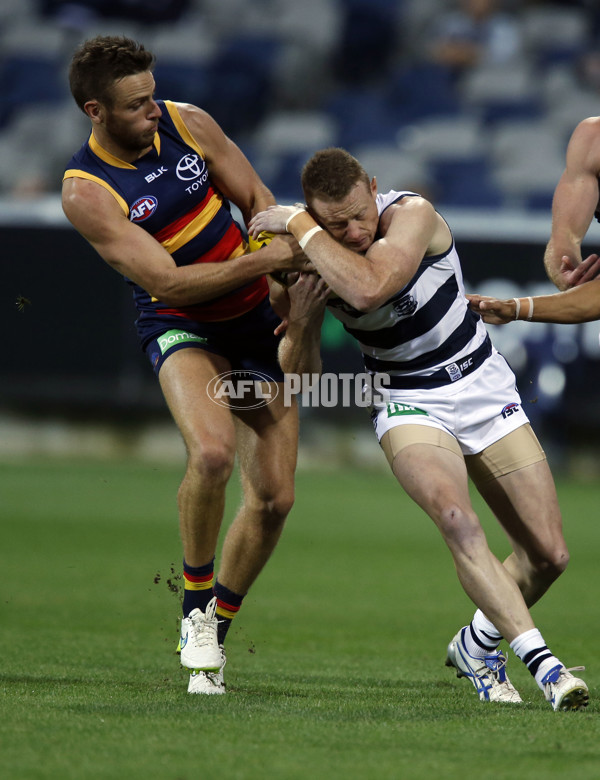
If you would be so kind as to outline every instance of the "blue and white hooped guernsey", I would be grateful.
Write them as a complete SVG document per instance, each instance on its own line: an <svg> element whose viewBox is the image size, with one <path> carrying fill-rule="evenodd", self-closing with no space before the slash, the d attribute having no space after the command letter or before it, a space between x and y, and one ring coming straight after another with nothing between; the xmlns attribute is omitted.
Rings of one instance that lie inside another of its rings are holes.
<svg viewBox="0 0 600 780"><path fill-rule="evenodd" d="M459 380L482 365L492 352L492 345L481 318L467 306L460 262L453 240L447 253L424 257L411 281L374 312L361 313L338 298L327 304L331 312L358 342L362 351L366 369L371 373L384 373L390 376L390 387L397 389L424 389L444 386ZM396 192L392 191L384 195L378 193L376 200L380 217L386 208L403 198L417 195L408 191Z"/></svg>

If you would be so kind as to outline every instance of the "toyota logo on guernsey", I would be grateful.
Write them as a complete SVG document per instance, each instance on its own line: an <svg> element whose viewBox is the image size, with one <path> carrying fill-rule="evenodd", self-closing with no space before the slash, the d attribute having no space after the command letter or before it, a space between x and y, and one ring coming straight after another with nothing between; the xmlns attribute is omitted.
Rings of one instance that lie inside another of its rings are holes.
<svg viewBox="0 0 600 780"><path fill-rule="evenodd" d="M144 196L135 200L130 209L130 221L135 222L141 222L152 216L158 205L158 200L153 196Z"/></svg>
<svg viewBox="0 0 600 780"><path fill-rule="evenodd" d="M177 164L176 170L176 174L179 179L183 181L190 181L196 179L201 176L205 169L205 163L202 159L202 165L198 164L200 159L198 155L193 155L187 154L181 158Z"/></svg>
<svg viewBox="0 0 600 780"><path fill-rule="evenodd" d="M279 388L274 379L259 371L248 372L244 371L228 371L215 376L209 383L207 387L207 394L214 403L227 408L241 410L255 409L267 405L276 399L279 393Z"/></svg>

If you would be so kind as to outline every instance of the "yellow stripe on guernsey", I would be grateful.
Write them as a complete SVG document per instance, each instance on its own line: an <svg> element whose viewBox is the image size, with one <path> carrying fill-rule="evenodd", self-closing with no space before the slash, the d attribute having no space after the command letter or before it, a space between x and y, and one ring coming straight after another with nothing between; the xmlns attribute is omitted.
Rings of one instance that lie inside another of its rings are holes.
<svg viewBox="0 0 600 780"><path fill-rule="evenodd" d="M170 238L161 241L162 246L171 254L173 253L197 236L212 220L218 212L222 204L222 197L215 193L209 200L202 212L184 227Z"/></svg>
<svg viewBox="0 0 600 780"><path fill-rule="evenodd" d="M70 169L65 172L63 179L64 180L71 178L80 178L96 182L113 195L124 212L127 217L129 214L129 208L127 203L122 196L118 193L109 185L105 181L98 177L85 171L78 169Z"/></svg>
<svg viewBox="0 0 600 780"><path fill-rule="evenodd" d="M79 178L93 181L99 184L112 194L117 201L127 217L129 216L129 206L123 197L118 193L104 180L94 175L79 169L69 169L64 173L63 180L70 178ZM120 159L103 148L98 142L92 132L89 137L88 144L91 150L101 159L114 167L131 170L136 170L137 167ZM159 154L160 152L160 138L156 132L153 144Z"/></svg>
<svg viewBox="0 0 600 780"><path fill-rule="evenodd" d="M164 104L168 112L170 117L185 143L197 151L203 160L205 157L204 152L189 130L182 118L175 104L171 101L165 99Z"/></svg>
<svg viewBox="0 0 600 780"><path fill-rule="evenodd" d="M219 604L216 609L216 615L222 618L232 619L238 614L238 610L234 611L226 609Z"/></svg>

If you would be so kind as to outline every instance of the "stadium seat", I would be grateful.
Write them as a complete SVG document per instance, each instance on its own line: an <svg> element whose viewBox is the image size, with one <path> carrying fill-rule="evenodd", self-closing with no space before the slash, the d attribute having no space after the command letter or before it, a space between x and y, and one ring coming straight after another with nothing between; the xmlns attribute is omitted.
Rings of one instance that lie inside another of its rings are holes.
<svg viewBox="0 0 600 780"><path fill-rule="evenodd" d="M253 130L268 113L270 108L269 98L274 71L280 49L280 42L267 35L252 37L238 37L230 38L222 42L216 54L207 65L207 85L203 106L233 136Z"/></svg>
<svg viewBox="0 0 600 780"><path fill-rule="evenodd" d="M448 206L464 208L498 208L502 206L503 200L502 194L496 186L491 176L487 158L485 156L455 161L434 162L432 166L432 176L438 191L437 200L441 206Z"/></svg>
<svg viewBox="0 0 600 780"><path fill-rule="evenodd" d="M457 115L461 111L460 96L456 90L451 71L446 67L432 63L418 63L402 67L389 77L387 89L387 97L394 110L407 121L419 120L431 116Z"/></svg>
<svg viewBox="0 0 600 780"><path fill-rule="evenodd" d="M365 145L352 148L351 153L356 156L370 177L376 176L379 193L394 190L411 190L428 197L431 189L431 181L427 166L419 157L409 153L405 153L398 145Z"/></svg>
<svg viewBox="0 0 600 780"><path fill-rule="evenodd" d="M0 127L5 126L16 110L22 106L30 104L50 104L67 97L67 89L65 76L61 63L55 59L42 56L12 55L3 60L0 64Z"/></svg>
<svg viewBox="0 0 600 780"><path fill-rule="evenodd" d="M589 19L584 7L571 7L543 4L536 7L525 8L521 17L521 27L526 48L530 58L538 67L545 68L552 64L575 61L589 43Z"/></svg>
<svg viewBox="0 0 600 780"><path fill-rule="evenodd" d="M403 119L390 104L386 96L381 90L369 89L343 89L337 91L324 101L322 109L336 121L338 137L337 144L346 148L368 143L380 143L393 144L399 129L403 124Z"/></svg>
<svg viewBox="0 0 600 780"><path fill-rule="evenodd" d="M187 102L203 107L208 91L209 77L207 68L203 63L185 62L180 62L168 60L159 60L154 72L157 97L182 102Z"/></svg>

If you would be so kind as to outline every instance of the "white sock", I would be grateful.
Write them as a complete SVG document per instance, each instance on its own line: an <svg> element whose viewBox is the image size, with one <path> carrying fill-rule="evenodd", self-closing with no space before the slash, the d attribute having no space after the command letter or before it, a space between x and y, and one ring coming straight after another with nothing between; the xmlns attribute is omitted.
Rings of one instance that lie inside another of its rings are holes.
<svg viewBox="0 0 600 780"><path fill-rule="evenodd" d="M479 608L475 613L471 622L471 628L474 633L476 638L481 642L481 644L492 651L498 646L502 638L502 636L495 626L485 615Z"/></svg>
<svg viewBox="0 0 600 780"><path fill-rule="evenodd" d="M547 647L541 634L538 629L534 628L522 633L511 642L510 646L514 653L524 662L540 688L543 692L544 688L542 680L549 672L557 666L563 666L559 659L554 656Z"/></svg>

